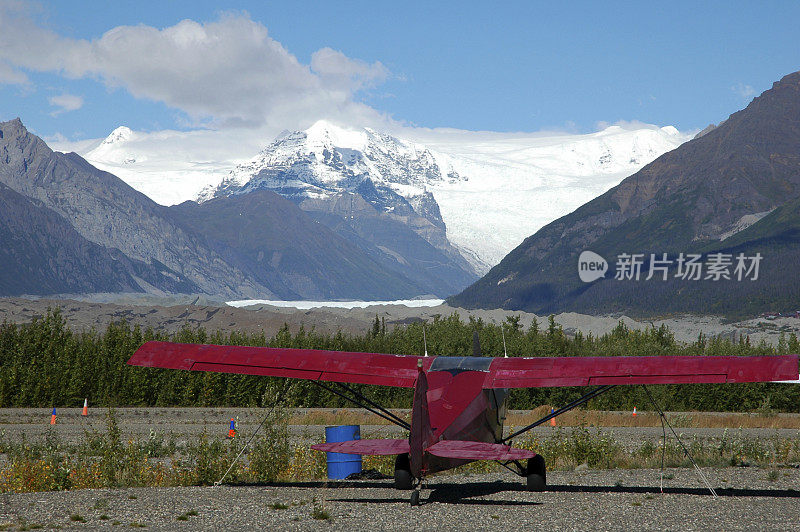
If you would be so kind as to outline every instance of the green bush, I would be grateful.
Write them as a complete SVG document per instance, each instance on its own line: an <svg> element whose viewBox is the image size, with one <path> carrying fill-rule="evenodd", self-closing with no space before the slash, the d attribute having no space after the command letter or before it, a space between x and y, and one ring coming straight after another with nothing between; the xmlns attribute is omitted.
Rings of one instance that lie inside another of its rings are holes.
<svg viewBox="0 0 800 532"><path fill-rule="evenodd" d="M269 482L277 480L281 474L289 468L292 455L288 429L288 415L283 409L274 409L265 424L261 434L251 445L248 456L249 467L256 480L260 481Z"/></svg>

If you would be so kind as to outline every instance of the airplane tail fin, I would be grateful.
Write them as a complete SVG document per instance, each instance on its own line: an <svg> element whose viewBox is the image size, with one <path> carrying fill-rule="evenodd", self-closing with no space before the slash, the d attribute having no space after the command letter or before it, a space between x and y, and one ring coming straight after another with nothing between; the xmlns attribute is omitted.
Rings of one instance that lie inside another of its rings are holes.
<svg viewBox="0 0 800 532"><path fill-rule="evenodd" d="M311 448L317 450L327 452L333 452L345 454L370 455L395 455L404 454L409 452L409 441L405 439L366 439L362 440L354 440L339 442L335 442L312 445Z"/></svg>
<svg viewBox="0 0 800 532"><path fill-rule="evenodd" d="M428 386L426 374L420 366L415 386L412 409L411 428L409 442L409 449L411 472L414 477L421 478L423 467L423 453L433 442L433 432L430 421L427 396Z"/></svg>

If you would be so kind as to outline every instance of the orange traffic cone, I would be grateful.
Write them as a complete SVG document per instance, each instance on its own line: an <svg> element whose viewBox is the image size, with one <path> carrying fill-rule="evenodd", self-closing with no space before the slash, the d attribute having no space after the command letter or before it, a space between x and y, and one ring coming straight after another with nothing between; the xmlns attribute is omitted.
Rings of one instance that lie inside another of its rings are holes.
<svg viewBox="0 0 800 532"><path fill-rule="evenodd" d="M556 420L554 416L550 421L550 425L554 427L556 426ZM554 409L551 408L551 414L554 413Z"/></svg>
<svg viewBox="0 0 800 532"><path fill-rule="evenodd" d="M234 419L232 417L230 420L230 427L228 433L228 438L234 438L236 434L235 423Z"/></svg>
<svg viewBox="0 0 800 532"><path fill-rule="evenodd" d="M637 415L636 407L634 407L633 410L632 417L636 417Z"/></svg>
<svg viewBox="0 0 800 532"><path fill-rule="evenodd" d="M88 416L88 398L86 398L84 402L83 408L82 411L82 416Z"/></svg>
<svg viewBox="0 0 800 532"><path fill-rule="evenodd" d="M51 425L55 425L56 423L56 408L54 407L52 411L50 423Z"/></svg>

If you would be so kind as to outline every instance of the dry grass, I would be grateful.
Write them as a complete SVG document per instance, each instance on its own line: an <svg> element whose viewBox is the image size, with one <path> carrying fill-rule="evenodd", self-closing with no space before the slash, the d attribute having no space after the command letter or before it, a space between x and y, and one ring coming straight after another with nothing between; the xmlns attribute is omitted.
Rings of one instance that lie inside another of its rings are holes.
<svg viewBox="0 0 800 532"><path fill-rule="evenodd" d="M196 440L178 445L155 433L146 439L122 441L114 412L108 411L106 432L86 432L82 443L66 444L50 433L38 442L0 442L0 492L24 492L112 487L209 485L220 479L243 444L241 439L228 440L203 433ZM659 467L663 456L668 467L686 467L690 465L681 446L671 439L663 443L646 439L636 448L628 448L615 439L612 431L604 431L598 426L656 425L659 417L649 412L633 417L621 412L579 411L565 415L556 429L537 435L532 433L514 442L515 446L533 450L544 456L551 469L572 469L584 464L591 468L622 468ZM290 443L286 414L280 411L243 457L230 469L229 482L251 482L298 481L324 478L326 474L325 453L311 450L307 442L294 445ZM775 469L800 462L800 438L748 436L741 430L724 430L720 436L683 438L696 461L702 466L717 467L752 465ZM746 426L784 426L799 419L797 415L778 416L731 414L689 413L672 415L672 422L680 426ZM294 411L302 422L363 423L364 414L354 410ZM551 408L543 406L533 411L511 413L509 425L519 426L546 415ZM389 456L363 458L363 466L391 476L394 458ZM461 472L481 473L493 470L494 464L482 461L466 466ZM94 509L103 509L108 501L97 501ZM368 429L361 434L367 439L377 431Z"/></svg>
<svg viewBox="0 0 800 532"><path fill-rule="evenodd" d="M773 414L697 412L671 413L667 411L666 416L672 426L690 428L771 428L800 429L800 414ZM571 427L586 426L609 427L652 427L661 426L658 412L638 411L635 417L629 412L585 410L574 410L556 417L557 425ZM550 413L551 406L544 405L530 411L514 411L509 413L506 420L506 426L524 426L532 423Z"/></svg>
<svg viewBox="0 0 800 532"><path fill-rule="evenodd" d="M365 410L345 408L337 409L321 409L304 409L301 411L289 409L290 414L288 423L291 425L314 425L327 426L350 425L389 425L390 423L382 418ZM390 409L389 411L408 422L410 421L410 410L406 409Z"/></svg>

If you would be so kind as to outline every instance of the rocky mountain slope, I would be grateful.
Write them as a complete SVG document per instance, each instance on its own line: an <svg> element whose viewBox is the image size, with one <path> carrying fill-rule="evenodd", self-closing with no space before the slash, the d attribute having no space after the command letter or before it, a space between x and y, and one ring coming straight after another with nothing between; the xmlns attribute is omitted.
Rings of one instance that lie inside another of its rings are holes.
<svg viewBox="0 0 800 532"><path fill-rule="evenodd" d="M53 152L42 140L26 130L18 119L0 124L0 181L19 193L37 200L63 217L87 240L109 248L116 248L131 259L151 264L159 264L165 267L165 274L173 274L179 279L197 286L206 293L234 295L240 293L255 295L264 291L264 287L255 284L240 271L227 264L216 254L201 245L196 238L170 221L163 208L113 175L96 169L78 155Z"/></svg>
<svg viewBox="0 0 800 532"><path fill-rule="evenodd" d="M160 268L130 259L117 250L104 247L85 239L61 216L38 201L25 197L0 182L0 265L0 294L7 295L29 294L34 295L92 292L127 292L140 291L145 287L161 286L166 291L191 293L199 290L197 286L179 279Z"/></svg>
<svg viewBox="0 0 800 532"><path fill-rule="evenodd" d="M543 312L578 310L586 312L703 312L734 313L764 311L776 306L786 310L798 305L800 293L794 266L800 242L792 225L793 201L800 197L800 73L790 74L717 127L662 156L603 195L541 229L516 248L479 281L449 301L453 304L472 307L498 307ZM714 253L722 253L733 262L727 270L730 279L706 278L707 269L697 281L677 277L679 253L699 253L706 268ZM609 268L605 276L586 284L578 278L578 257L583 250L591 250L608 260ZM615 268L622 254L643 254L642 279L615 279ZM740 281L733 274L739 252L749 257L762 253L759 279ZM666 280L660 272L647 282L651 254L662 260L664 252L671 261Z"/></svg>
<svg viewBox="0 0 800 532"><path fill-rule="evenodd" d="M216 198L200 204L188 201L168 209L173 218L180 226L203 237L205 245L230 263L234 264L258 283L269 288L279 299L335 299L339 298L360 299L394 299L400 294L420 295L437 290L436 286L419 286L394 270L385 268L354 245L338 236L290 202L267 189L244 195Z"/></svg>

